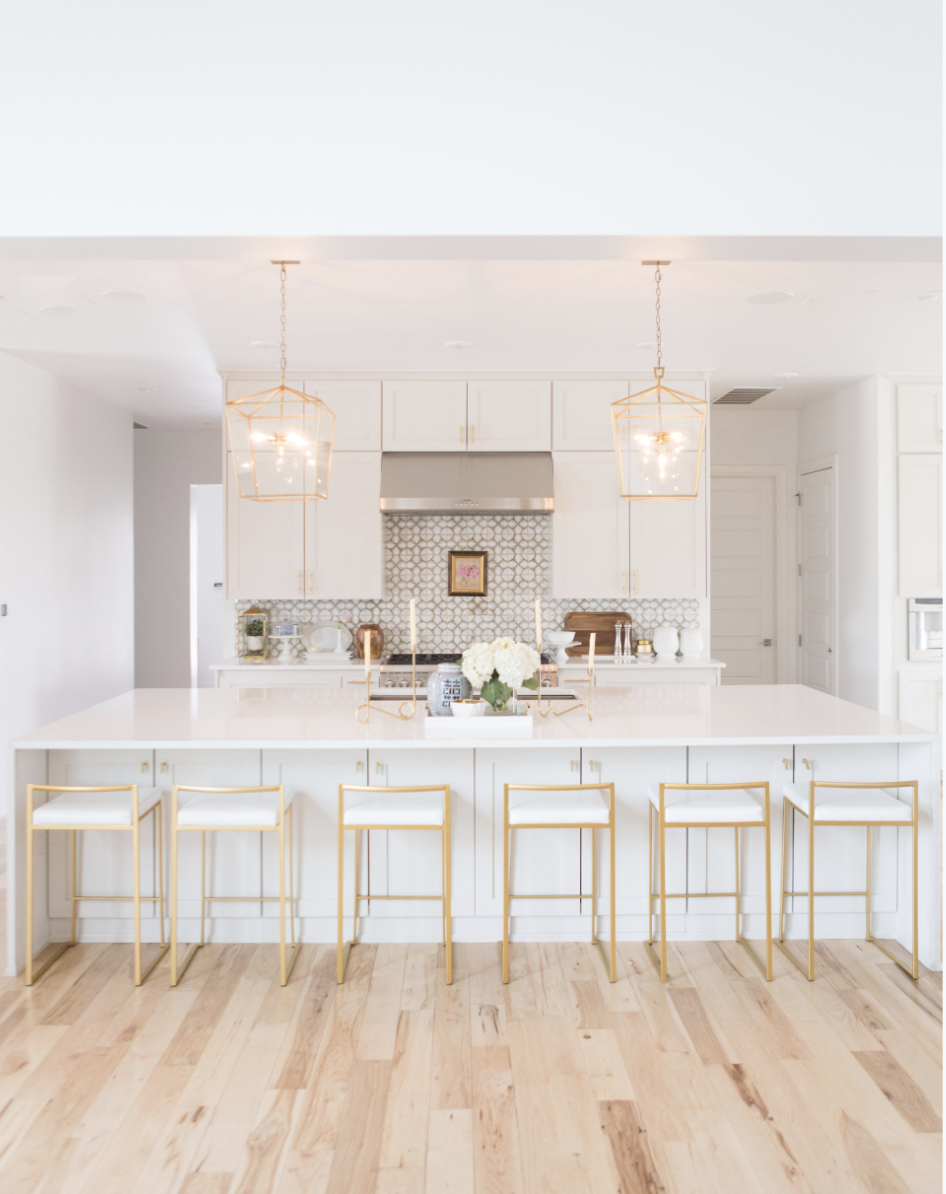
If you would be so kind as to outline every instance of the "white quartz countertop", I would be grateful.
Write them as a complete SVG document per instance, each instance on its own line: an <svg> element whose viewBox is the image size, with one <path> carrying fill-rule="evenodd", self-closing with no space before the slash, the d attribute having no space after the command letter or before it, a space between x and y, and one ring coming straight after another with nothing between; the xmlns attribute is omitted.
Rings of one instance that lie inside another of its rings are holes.
<svg viewBox="0 0 946 1194"><path fill-rule="evenodd" d="M19 749L68 749L90 747L154 749L291 747L329 749L371 746L390 748L471 749L471 741L425 739L423 702L414 718L403 723L374 711L368 726L357 723L354 711L363 694L358 689L284 687L235 689L137 689L21 736L12 744ZM536 718L533 739L476 741L476 747L527 749L552 746L742 745L760 743L932 742L937 736L909 724L800 685L752 686L710 686L672 682L596 689L592 723L580 709L563 718Z"/></svg>
<svg viewBox="0 0 946 1194"><path fill-rule="evenodd" d="M238 669L249 674L260 671L270 671L289 672L295 670L354 670L364 673L364 659L352 659L347 652L337 655L327 651L312 659L295 661L291 663L281 663L279 659L272 659L262 663L251 663L236 657L226 659L220 663L210 665L209 670L215 672ZM372 658L372 667L377 667L379 661Z"/></svg>
<svg viewBox="0 0 946 1194"><path fill-rule="evenodd" d="M628 660L615 660L612 656L595 654L595 670L629 669L634 670L665 670L699 668L721 669L726 667L725 663L707 656L663 656L641 661L635 658ZM568 663L560 666L566 668L587 668L589 655L569 657Z"/></svg>

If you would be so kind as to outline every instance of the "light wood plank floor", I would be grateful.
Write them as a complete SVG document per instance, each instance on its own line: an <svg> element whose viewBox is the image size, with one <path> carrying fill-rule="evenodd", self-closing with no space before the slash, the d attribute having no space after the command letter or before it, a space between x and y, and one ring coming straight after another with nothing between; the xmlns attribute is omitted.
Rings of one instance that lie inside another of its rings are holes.
<svg viewBox="0 0 946 1194"><path fill-rule="evenodd" d="M819 947L820 978L810 985L780 952L775 983L765 984L746 949L729 943L680 945L671 948L672 983L663 988L644 945L622 945L620 982L608 984L600 957L587 944L515 946L510 986L502 987L496 946L457 945L452 988L445 985L442 948L423 945L360 946L352 952L346 985L336 988L332 947L305 946L287 989L278 987L275 946L212 946L199 953L180 988L169 990L166 963L138 991L132 986L130 946L79 946L29 992L20 980L0 979L0 1189L5 1194L363 1194L569 1194L581 1192L712 1194L789 1192L930 1193L941 1189L941 981L927 972L916 987L867 943L835 942Z"/></svg>

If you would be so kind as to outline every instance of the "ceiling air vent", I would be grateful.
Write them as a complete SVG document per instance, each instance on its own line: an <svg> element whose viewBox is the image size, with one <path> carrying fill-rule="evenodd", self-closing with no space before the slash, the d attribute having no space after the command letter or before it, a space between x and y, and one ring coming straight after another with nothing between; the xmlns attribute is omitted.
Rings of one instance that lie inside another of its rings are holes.
<svg viewBox="0 0 946 1194"><path fill-rule="evenodd" d="M773 392L775 388L761 388L735 387L714 400L713 404L736 405L748 405Z"/></svg>

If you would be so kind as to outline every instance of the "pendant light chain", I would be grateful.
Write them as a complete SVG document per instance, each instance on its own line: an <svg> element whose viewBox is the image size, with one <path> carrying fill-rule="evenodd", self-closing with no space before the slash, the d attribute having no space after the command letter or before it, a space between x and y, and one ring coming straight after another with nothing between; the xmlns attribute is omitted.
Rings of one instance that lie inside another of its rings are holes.
<svg viewBox="0 0 946 1194"><path fill-rule="evenodd" d="M658 262L655 273L656 293L656 333L657 365L658 369L662 369L662 348L661 325L661 317L660 306L661 290L660 286L661 280L661 275L660 266Z"/></svg>
<svg viewBox="0 0 946 1194"><path fill-rule="evenodd" d="M281 321L281 355L280 359L281 377L281 384L285 385L286 357L286 281L287 277L286 264L282 262L280 270Z"/></svg>

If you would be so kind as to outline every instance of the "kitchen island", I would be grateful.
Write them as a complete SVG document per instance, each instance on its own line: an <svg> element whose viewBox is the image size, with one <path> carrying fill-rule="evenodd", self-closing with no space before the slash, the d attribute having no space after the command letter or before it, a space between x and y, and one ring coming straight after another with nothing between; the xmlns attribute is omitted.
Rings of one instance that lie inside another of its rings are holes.
<svg viewBox="0 0 946 1194"><path fill-rule="evenodd" d="M401 722L375 709L367 726L357 722L358 687L135 690L25 735L12 744L8 836L8 976L22 969L24 922L24 820L27 783L160 786L168 800L172 783L242 786L283 783L295 793L297 905L304 941L334 941L335 928L338 784L450 784L452 796L454 940L491 941L501 938L503 784L615 783L617 815L617 934L622 939L644 940L648 926L648 786L666 782L771 783L773 908L781 866L782 784L793 779L860 780L918 779L920 800L920 960L939 968L939 736L802 686L720 686L654 683L596 691L593 722L579 709L564 717L537 718L529 739L427 740L423 702L414 718ZM208 881L216 892L246 899L211 907L213 941L276 941L275 907L258 899L273 892L278 873L274 842L255 835L220 833L208 842ZM440 884L439 838L433 834L373 830L362 834L362 892L378 895L435 894ZM586 891L591 869L591 833L574 830L545 830L519 836L513 858L516 891ZM910 943L910 835L890 827L873 831L873 931ZM668 837L668 886L694 894L731 889L734 843L731 829L672 830ZM37 850L36 942L69 939L66 835L53 833ZM590 936L590 900L518 901L512 937L522 940L578 940ZM441 928L435 905L394 900L362 905L361 939L379 941L436 941ZM865 830L830 826L818 829L816 887L864 890ZM83 835L79 868L86 893L114 895L130 891L132 864L127 842L91 831ZM667 920L671 939L724 939L733 937L733 899L674 900ZM739 850L745 936L764 936L762 834L745 833ZM818 900L815 931L821 938L864 936L864 899L841 896ZM130 941L131 901L82 907L81 938L88 941ZM182 843L180 894L181 938L193 941L199 914L199 844ZM786 886L802 892L807 882L806 827L789 820ZM157 890L157 850L143 827L143 891ZM807 934L806 899L787 900L789 938ZM158 909L144 903L144 939L159 939ZM606 854L599 837L599 884L607 884Z"/></svg>

